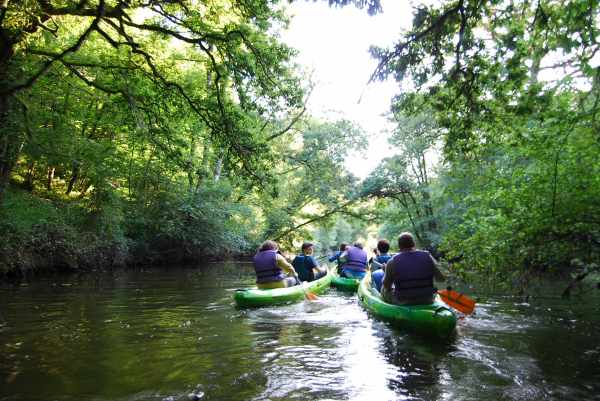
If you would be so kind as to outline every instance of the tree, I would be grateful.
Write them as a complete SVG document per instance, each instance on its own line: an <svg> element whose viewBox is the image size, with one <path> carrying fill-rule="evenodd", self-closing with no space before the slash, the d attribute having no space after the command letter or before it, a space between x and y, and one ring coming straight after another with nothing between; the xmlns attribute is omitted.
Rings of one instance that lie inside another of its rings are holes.
<svg viewBox="0 0 600 401"><path fill-rule="evenodd" d="M463 257L463 266L484 271L504 280L513 275L524 279L539 271L565 272L574 268L572 261L582 256L583 263L592 263L600 251L600 238L594 225L600 209L597 198L600 188L596 179L600 166L598 159L592 156L600 151L597 121L600 73L595 57L598 51L598 2L567 1L560 4L548 1L514 3L509 1L491 2L457 0L416 8L412 27L392 49L372 48L372 54L380 61L372 79L396 78L405 90L394 101L394 112L413 117L430 108L443 142L445 167L436 183L441 186L441 197L437 201L443 216L442 247L449 257Z"/></svg>
<svg viewBox="0 0 600 401"><path fill-rule="evenodd" d="M262 122L253 121L254 117L267 120L286 110L292 110L301 105L302 95L297 79L290 72L287 63L294 52L274 39L269 31L274 25L286 23L283 14L266 2L248 1L230 3L220 0L208 1L195 5L187 1L161 2L98 1L58 2L48 1L4 2L0 10L0 141L0 199L26 139L22 120L14 118L23 114L28 105L20 100L46 74L69 74L94 90L119 98L128 103L137 119L144 117L163 123L157 114L161 108L154 99L173 99L177 106L187 108L202 125L211 141L246 175L256 178L263 137L257 128ZM194 76L207 85L188 81ZM232 10L225 15L224 9Z"/></svg>

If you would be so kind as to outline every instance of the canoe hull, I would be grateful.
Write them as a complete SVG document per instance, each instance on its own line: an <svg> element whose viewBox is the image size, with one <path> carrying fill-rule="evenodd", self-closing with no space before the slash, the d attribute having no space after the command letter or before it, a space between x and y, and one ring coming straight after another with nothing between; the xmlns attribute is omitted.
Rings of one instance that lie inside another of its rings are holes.
<svg viewBox="0 0 600 401"><path fill-rule="evenodd" d="M360 280L356 279L347 278L338 276L339 275L334 275L331 281L331 286L338 289L342 291L351 292L356 292L359 286Z"/></svg>
<svg viewBox="0 0 600 401"><path fill-rule="evenodd" d="M294 286L292 287L263 290L256 288L239 289L235 291L233 298L238 307L260 307L287 304L304 300L305 296L302 286ZM308 291L316 294L320 294L326 291L329 287L333 276L329 271L327 275L315 281L303 284Z"/></svg>
<svg viewBox="0 0 600 401"><path fill-rule="evenodd" d="M417 331L420 333L440 338L446 338L450 336L455 332L457 317L453 311L444 303L437 299L432 304L424 305L415 305L405 306L389 304L383 301L376 290L371 287L370 278L370 274L368 274L361 282L358 289L358 296L360 304L368 311L377 318L390 322L397 327Z"/></svg>

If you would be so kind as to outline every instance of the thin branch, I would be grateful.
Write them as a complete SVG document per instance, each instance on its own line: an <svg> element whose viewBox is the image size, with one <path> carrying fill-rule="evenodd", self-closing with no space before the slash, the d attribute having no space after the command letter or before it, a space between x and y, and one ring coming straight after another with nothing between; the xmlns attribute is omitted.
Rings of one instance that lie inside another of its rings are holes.
<svg viewBox="0 0 600 401"><path fill-rule="evenodd" d="M49 15L56 16L60 16L69 15L76 16L99 17L98 9L102 9L102 16L110 18L117 18L123 15L123 10L121 7L124 3L119 3L120 7L105 7L105 0L101 0L98 8L86 8L84 7L87 1L82 1L74 7L73 6L59 7L55 7L47 0L39 0L38 3L40 5L43 12Z"/></svg>
<svg viewBox="0 0 600 401"><path fill-rule="evenodd" d="M90 25L74 44L64 50L56 57L52 58L43 64L44 65L25 82L8 89L0 93L2 95L9 95L21 90L31 87L37 80L44 73L51 67L54 62L59 61L68 54L79 50L89 36L91 32L95 30L100 20L105 13L105 4L104 0L100 0L99 6L96 10L95 18Z"/></svg>
<svg viewBox="0 0 600 401"><path fill-rule="evenodd" d="M67 64L71 66L82 67L96 68L107 69L130 70L134 70L135 68L128 66L123 65L101 64L91 62L71 60L62 59L60 60L63 64ZM60 55L59 53L47 51L39 49L26 49L25 51L26 53L44 56L54 58L58 57Z"/></svg>
<svg viewBox="0 0 600 401"><path fill-rule="evenodd" d="M306 111L306 106L305 104L301 111L297 114L285 128L274 134L270 136L265 140L270 141L287 133L300 119L304 114Z"/></svg>
<svg viewBox="0 0 600 401"><path fill-rule="evenodd" d="M124 94L121 90L109 88L98 83L94 81L92 81L87 78L82 74L71 64L61 60L61 63L75 75L85 83L89 86L93 87L102 91L109 94Z"/></svg>
<svg viewBox="0 0 600 401"><path fill-rule="evenodd" d="M329 210L323 214L316 216L285 231L274 239L274 241L279 241L284 237L297 230L303 227L316 221L324 219L332 215L340 212L351 204L358 201L361 198L356 198L349 200L341 205Z"/></svg>
<svg viewBox="0 0 600 401"><path fill-rule="evenodd" d="M458 74L460 72L461 66L460 60L461 48L464 36L464 32L467 24L467 18L464 7L464 0L459 1L459 10L461 18L458 40L456 45L455 54L456 59L455 62L455 69L454 74Z"/></svg>
<svg viewBox="0 0 600 401"><path fill-rule="evenodd" d="M368 83L373 83L378 75L382 74L384 68L392 59L401 55L407 47L432 33L433 31L438 30L444 25L447 19L460 10L460 3L459 3L439 16L434 22L425 29L417 33L413 33L411 38L407 41L396 45L393 52L388 52L380 61L368 81Z"/></svg>

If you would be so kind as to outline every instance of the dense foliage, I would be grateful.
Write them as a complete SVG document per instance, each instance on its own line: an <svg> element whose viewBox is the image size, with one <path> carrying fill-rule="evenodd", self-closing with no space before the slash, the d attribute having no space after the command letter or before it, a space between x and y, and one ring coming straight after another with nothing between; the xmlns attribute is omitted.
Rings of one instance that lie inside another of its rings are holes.
<svg viewBox="0 0 600 401"><path fill-rule="evenodd" d="M200 259L204 257L250 251L264 238L274 238L290 248L305 238L316 238L323 248L367 236L371 230L392 238L405 229L415 233L421 245L452 262L457 271L524 286L536 274L579 272L578 279L596 269L600 253L600 143L598 122L600 70L598 1L534 2L452 0L415 5L413 25L391 49L372 48L372 55L380 62L371 79L395 78L400 87L389 114L397 126L389 140L395 149L363 183L344 170L347 154L365 148L365 134L350 121L319 121L306 114L305 100L311 86L293 62L294 52L278 39L286 24L285 3L258 0L152 1L12 1L0 3L0 228L2 236L0 263L4 271L46 266L71 268ZM378 0L329 0L330 5L354 4L373 14L382 10Z"/></svg>
<svg viewBox="0 0 600 401"><path fill-rule="evenodd" d="M200 2L98 1L50 1L4 2L0 9L1 52L0 69L0 227L3 239L0 261L4 271L46 266L70 268L187 260L251 250L264 236L279 237L291 243L292 233L305 214L325 213L344 197L331 190L329 181L353 182L342 166L346 152L361 145L361 134L349 121L321 122L305 117L303 78L293 63L294 51L279 41L278 32L288 23L282 7L272 2L212 0Z"/></svg>
<svg viewBox="0 0 600 401"><path fill-rule="evenodd" d="M393 141L399 145L400 155L384 163L377 174L387 174L386 184L404 188L402 197L388 205L386 216L391 220L398 218L425 238L425 244L436 248L466 270L482 272L488 277L504 280L514 276L526 280L540 271L565 272L583 266L595 268L600 254L600 157L600 141L597 117L599 103L600 63L598 59L598 1L530 2L458 0L416 7L412 27L392 49L372 49L373 55L381 61L373 79L393 76L401 84L402 92L393 103L394 116L402 135L395 134ZM426 170L423 150L442 146L443 159L436 170ZM428 117L423 117L423 110L429 110Z"/></svg>

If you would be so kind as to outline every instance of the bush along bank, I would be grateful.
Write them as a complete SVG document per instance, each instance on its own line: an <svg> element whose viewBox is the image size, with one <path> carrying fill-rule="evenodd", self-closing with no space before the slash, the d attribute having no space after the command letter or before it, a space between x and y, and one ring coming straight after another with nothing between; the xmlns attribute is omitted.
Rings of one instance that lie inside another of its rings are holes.
<svg viewBox="0 0 600 401"><path fill-rule="evenodd" d="M201 204L185 200L163 199L144 208L123 201L112 194L103 194L101 199L94 197L94 204L103 206L91 206L89 200L44 199L22 190L12 190L7 193L0 209L0 276L5 279L15 278L43 273L98 270L140 265L161 265L175 263L196 263L202 260L214 260L235 256L246 252L255 245L247 233L242 232L231 220L235 220L233 206L225 204L218 208L214 204L216 200L204 195Z"/></svg>

